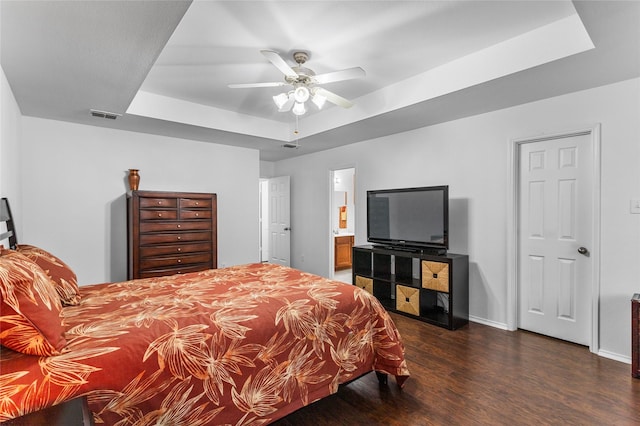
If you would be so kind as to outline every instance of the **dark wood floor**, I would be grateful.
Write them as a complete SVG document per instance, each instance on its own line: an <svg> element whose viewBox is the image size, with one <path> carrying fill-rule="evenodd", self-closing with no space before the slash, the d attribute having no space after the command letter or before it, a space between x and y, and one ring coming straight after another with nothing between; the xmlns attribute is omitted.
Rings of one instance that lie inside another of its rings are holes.
<svg viewBox="0 0 640 426"><path fill-rule="evenodd" d="M631 378L630 365L594 355L585 347L522 331L510 332L473 323L459 330L449 331L403 316L392 314L405 343L408 366L412 375L401 391L391 377L388 386L379 386L375 374L371 373L341 388L338 393L302 409L272 424L277 426L332 425L616 425L640 425L640 379Z"/></svg>

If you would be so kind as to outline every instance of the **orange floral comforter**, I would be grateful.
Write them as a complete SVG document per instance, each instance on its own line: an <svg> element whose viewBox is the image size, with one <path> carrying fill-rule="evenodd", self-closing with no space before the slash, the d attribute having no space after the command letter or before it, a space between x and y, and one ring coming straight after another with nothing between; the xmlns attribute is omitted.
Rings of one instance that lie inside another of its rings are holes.
<svg viewBox="0 0 640 426"><path fill-rule="evenodd" d="M82 304L63 308L68 346L62 355L46 357L24 355L2 347L0 355L0 421L8 419L86 394L97 424L120 425L182 424L187 425L263 425L278 419L303 406L337 391L338 385L373 370L394 375L400 387L408 376L401 340L396 328L387 313L374 297L359 288L289 268L268 264L252 264L180 275L81 287Z"/></svg>

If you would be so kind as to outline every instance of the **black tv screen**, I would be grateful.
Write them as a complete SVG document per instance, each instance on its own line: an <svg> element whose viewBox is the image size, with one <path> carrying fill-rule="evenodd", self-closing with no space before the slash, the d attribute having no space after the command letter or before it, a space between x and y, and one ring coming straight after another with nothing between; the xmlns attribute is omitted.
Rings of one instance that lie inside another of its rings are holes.
<svg viewBox="0 0 640 426"><path fill-rule="evenodd" d="M378 190L367 191L367 238L369 242L398 247L406 247L448 249L448 186L432 186L430 187Z"/></svg>

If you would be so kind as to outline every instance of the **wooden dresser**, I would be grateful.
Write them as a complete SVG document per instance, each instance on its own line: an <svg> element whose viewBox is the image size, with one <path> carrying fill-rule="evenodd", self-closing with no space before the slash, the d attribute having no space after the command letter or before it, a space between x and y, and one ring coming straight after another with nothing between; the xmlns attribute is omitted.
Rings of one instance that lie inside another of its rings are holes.
<svg viewBox="0 0 640 426"><path fill-rule="evenodd" d="M127 199L128 215L128 279L153 277L205 270L217 267L217 203L216 194L201 193L144 191L132 191Z"/></svg>

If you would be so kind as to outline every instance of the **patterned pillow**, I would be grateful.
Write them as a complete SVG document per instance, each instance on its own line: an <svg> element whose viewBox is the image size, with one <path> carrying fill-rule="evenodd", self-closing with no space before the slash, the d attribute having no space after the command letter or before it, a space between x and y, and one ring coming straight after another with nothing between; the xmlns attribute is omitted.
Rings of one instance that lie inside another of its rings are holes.
<svg viewBox="0 0 640 426"><path fill-rule="evenodd" d="M20 244L16 246L18 251L33 261L45 271L54 282L55 288L59 295L63 305L77 305L80 301L80 295L75 272L61 260L55 256L41 248L25 244Z"/></svg>
<svg viewBox="0 0 640 426"><path fill-rule="evenodd" d="M0 344L16 351L31 355L49 356L59 354L66 345L66 341L61 313L62 306L58 295L51 280L39 266L22 254L13 250L0 250Z"/></svg>

